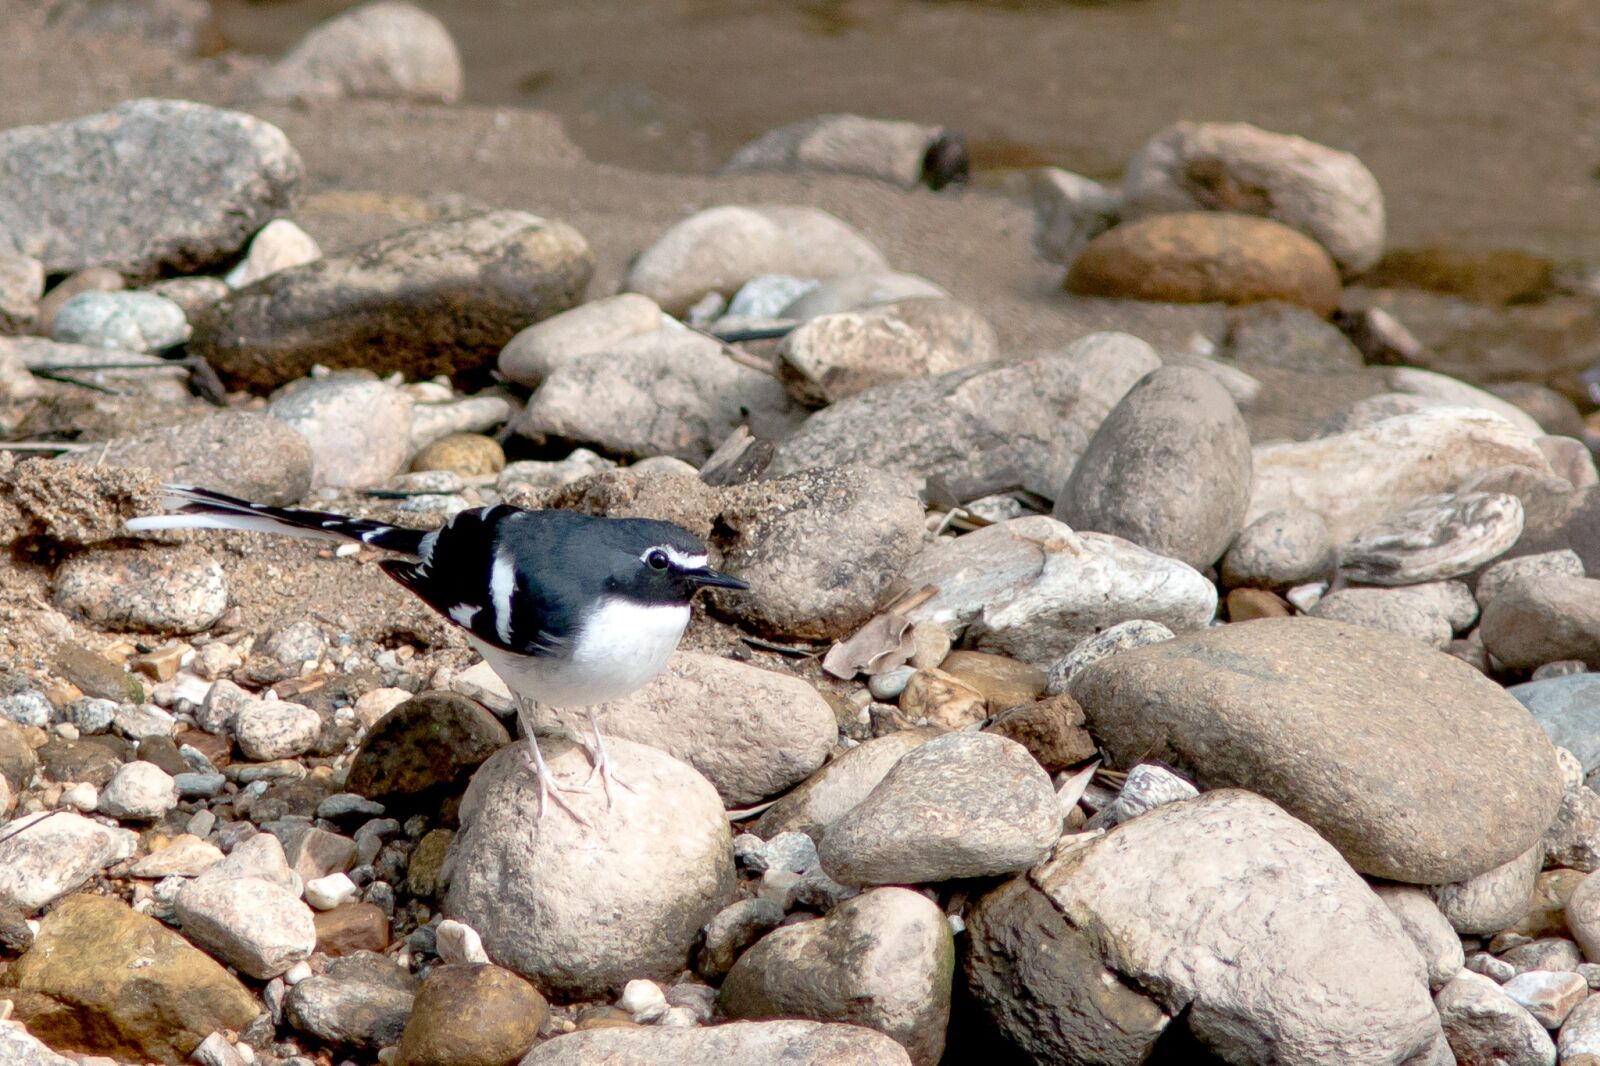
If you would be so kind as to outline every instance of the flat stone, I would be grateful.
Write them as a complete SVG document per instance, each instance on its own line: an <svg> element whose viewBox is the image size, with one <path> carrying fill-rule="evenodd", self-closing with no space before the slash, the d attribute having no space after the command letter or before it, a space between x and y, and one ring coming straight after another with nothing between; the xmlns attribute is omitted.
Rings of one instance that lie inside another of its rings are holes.
<svg viewBox="0 0 1600 1066"><path fill-rule="evenodd" d="M296 963L310 957L317 940L311 909L296 896L273 882L259 878L213 876L189 882L177 895L176 914L188 936L242 972L263 981L279 975Z"/></svg>
<svg viewBox="0 0 1600 1066"><path fill-rule="evenodd" d="M250 115L180 100L143 99L125 102L107 111L57 123L12 128L0 136L0 229L9 230L24 253L40 260L49 274L66 273L103 265L134 277L200 273L231 258L263 223L287 209L303 172L302 161L279 129Z"/></svg>
<svg viewBox="0 0 1600 1066"><path fill-rule="evenodd" d="M407 229L347 252L278 272L196 314L189 351L207 359L230 386L265 391L307 374L315 362L331 368L363 367L381 375L400 371L409 379L423 379L492 364L503 345L523 327L575 304L593 271L593 256L582 236L566 225L519 211L497 211Z"/></svg>
<svg viewBox="0 0 1600 1066"><path fill-rule="evenodd" d="M414 997L412 992L385 984L331 975L313 976L294 985L289 990L284 1002L286 1020L297 1029L335 1046L375 1050L397 1042L411 1012Z"/></svg>
<svg viewBox="0 0 1600 1066"><path fill-rule="evenodd" d="M818 846L823 870L843 884L913 884L1015 872L1041 861L1061 833L1061 810L1048 776L1021 745L992 734L954 733L925 743L903 756L863 801L827 827Z"/></svg>
<svg viewBox="0 0 1600 1066"><path fill-rule="evenodd" d="M1128 334L1105 332L1087 335L1056 353L994 366L965 368L926 379L880 385L847 398L811 415L797 430L778 443L770 471L779 474L839 463L861 463L884 470L942 479L957 499L974 499L1018 484L1053 500L1107 414L1139 379L1162 363L1150 345Z"/></svg>
<svg viewBox="0 0 1600 1066"><path fill-rule="evenodd" d="M998 357L998 344L993 327L974 310L953 300L919 298L857 311L822 315L807 320L785 337L779 346L779 375L791 397L809 406L821 407L874 386L914 378L924 378L988 362Z"/></svg>
<svg viewBox="0 0 1600 1066"><path fill-rule="evenodd" d="M825 114L773 129L737 149L722 170L727 174L755 171L838 173L871 177L909 188L925 182L937 189L953 179L934 164L947 133L941 127L848 114ZM967 163L963 146L959 151L958 181L965 182Z"/></svg>
<svg viewBox="0 0 1600 1066"><path fill-rule="evenodd" d="M1501 493L1451 493L1420 497L1367 529L1340 547L1340 570L1349 580L1385 586L1408 585L1456 577L1478 569L1508 550L1520 536L1524 525L1524 509L1518 497Z"/></svg>
<svg viewBox="0 0 1600 1066"><path fill-rule="evenodd" d="M1495 415L1478 409L1444 407L1395 416L1357 430L1302 442L1259 444L1253 450L1254 489L1247 518L1251 522L1272 511L1298 507L1320 514L1335 542L1345 542L1419 496L1455 490L1466 477L1495 466L1517 466L1548 475L1550 465L1530 435Z"/></svg>
<svg viewBox="0 0 1600 1066"><path fill-rule="evenodd" d="M820 278L836 274L886 269L883 254L861 234L830 214L811 207L726 205L709 208L677 222L633 260L623 281L622 290L647 295L671 315L683 315L691 305L712 291L729 298L744 283L760 275L777 274Z"/></svg>
<svg viewBox="0 0 1600 1066"><path fill-rule="evenodd" d="M660 1027L600 1028L577 1032L538 1044L518 1066L590 1066L602 1062L610 1066L697 1066L712 1062L768 1063L789 1062L836 1066L911 1066L905 1050L888 1036L856 1025L795 1020L742 1022L693 1029Z"/></svg>
<svg viewBox="0 0 1600 1066"><path fill-rule="evenodd" d="M1588 997L1589 988L1583 977L1573 972L1554 972L1546 970L1534 970L1516 976L1502 986L1502 991L1531 1014L1546 1029L1554 1030L1559 1028L1573 1009Z"/></svg>
<svg viewBox="0 0 1600 1066"><path fill-rule="evenodd" d="M1470 877L1516 858L1537 841L1559 807L1561 783L1552 745L1522 707L1470 666L1418 644L1399 642L1360 628L1310 619L1267 620L1216 628L1112 656L1083 670L1070 686L1094 732L1115 759L1160 761L1192 777L1203 788L1249 785L1323 833L1360 871L1387 879L1436 884ZM1444 719L1429 708L1452 707Z"/></svg>
<svg viewBox="0 0 1600 1066"><path fill-rule="evenodd" d="M462 801L461 830L452 842L449 886L443 912L476 928L493 959L555 993L583 997L596 996L635 977L670 977L686 967L701 927L732 897L734 885L731 839L720 796L695 770L665 754L615 737L607 744L613 772L630 787L616 790L610 805L602 793L568 794L567 802L590 824L581 824L553 805L538 821L534 781L520 746L500 751L480 768ZM559 782L578 785L590 772L587 756L571 743L544 742L545 761Z"/></svg>
<svg viewBox="0 0 1600 1066"><path fill-rule="evenodd" d="M1122 537L1154 552L1202 569L1217 562L1242 527L1251 492L1250 432L1226 390L1203 369L1171 365L1149 373L1127 393L1101 424L1056 500L1054 515L1079 532L1093 531Z"/></svg>
<svg viewBox="0 0 1600 1066"><path fill-rule="evenodd" d="M900 574L901 584L913 589L932 584L940 591L906 615L914 622L932 621L947 625L969 625L968 641L980 649L1000 653L1045 668L1088 636L1132 618L1158 622L1177 632L1209 624L1217 605L1216 587L1190 567L1108 534L1079 533L1051 517L1033 516L999 523L947 542L936 542L911 561Z"/></svg>
<svg viewBox="0 0 1600 1066"><path fill-rule="evenodd" d="M12 1000L16 1016L36 1036L58 1047L142 1062L183 1063L209 1033L223 1029L241 1030L262 1011L258 1000L223 967L156 920L136 913L119 900L85 893L71 897L42 919L33 949L10 965L0 982L0 997ZM0 1061L13 1062L0 1047Z"/></svg>
<svg viewBox="0 0 1600 1066"><path fill-rule="evenodd" d="M793 1017L850 1022L886 1033L906 1048L914 1063L931 1066L939 1061L949 1020L951 982L955 965L955 951L948 922L938 906L919 894L901 887L872 890L845 902L821 919L790 925L767 935L739 958L721 986L717 1004L722 1014L733 1019Z"/></svg>
<svg viewBox="0 0 1600 1066"><path fill-rule="evenodd" d="M5 823L5 838L0 841L0 903L11 905L31 914L75 889L104 868L135 853L138 838L127 830L109 828L68 810L24 816Z"/></svg>

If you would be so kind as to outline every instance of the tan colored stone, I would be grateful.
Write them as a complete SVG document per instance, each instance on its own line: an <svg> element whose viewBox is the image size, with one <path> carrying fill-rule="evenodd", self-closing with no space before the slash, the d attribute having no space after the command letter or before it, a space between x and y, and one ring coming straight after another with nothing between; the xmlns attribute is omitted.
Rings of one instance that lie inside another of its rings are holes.
<svg viewBox="0 0 1600 1066"><path fill-rule="evenodd" d="M1047 679L1045 672L1035 667L1008 657L978 651L958 650L950 653L939 665L940 670L957 678L981 693L990 711L996 713L1006 708L1033 701L1044 692Z"/></svg>
<svg viewBox="0 0 1600 1066"><path fill-rule="evenodd" d="M958 729L981 721L987 716L987 706L982 693L959 679L939 669L927 669L914 672L899 700L900 710L913 721L925 720L930 724L949 729Z"/></svg>
<svg viewBox="0 0 1600 1066"><path fill-rule="evenodd" d="M1182 212L1152 216L1117 226L1091 241L1070 268L1064 286L1078 295L1116 297L1179 303L1219 302L1241 304L1273 300L1304 306L1326 317L1337 307L1340 294L1339 274L1328 253L1313 240L1275 221L1225 212Z"/></svg>
<svg viewBox="0 0 1600 1066"><path fill-rule="evenodd" d="M14 1001L17 1019L53 1047L140 1061L183 1063L198 1043L215 1030L244 1028L262 1009L260 1003L218 963L155 920L136 913L116 899L83 894L72 897L44 919L32 949L0 977L0 996Z"/></svg>
<svg viewBox="0 0 1600 1066"><path fill-rule="evenodd" d="M1226 604L1229 621L1236 623L1263 618L1289 617L1292 613L1290 606L1280 597L1269 591L1251 588L1236 588L1227 593Z"/></svg>
<svg viewBox="0 0 1600 1066"><path fill-rule="evenodd" d="M413 471L446 470L468 477L499 473L506 466L506 457L499 443L492 438L480 434L460 433L447 436L423 448L412 460L411 467Z"/></svg>
<svg viewBox="0 0 1600 1066"><path fill-rule="evenodd" d="M509 971L490 964L450 964L432 969L417 992L411 1016L400 1039L397 1066L510 1066L534 1043L549 1008L544 998L533 986Z"/></svg>
<svg viewBox="0 0 1600 1066"><path fill-rule="evenodd" d="M1094 756L1097 749L1094 739L1083 726L1084 718L1083 710L1069 695L1060 695L1010 707L1001 713L983 731L1006 737L1023 745L1048 773L1054 774Z"/></svg>
<svg viewBox="0 0 1600 1066"><path fill-rule="evenodd" d="M328 911L313 912L313 920L316 932L316 951L331 957L339 957L361 951L383 952L390 942L389 920L381 908L374 904L365 902L348 902Z"/></svg>

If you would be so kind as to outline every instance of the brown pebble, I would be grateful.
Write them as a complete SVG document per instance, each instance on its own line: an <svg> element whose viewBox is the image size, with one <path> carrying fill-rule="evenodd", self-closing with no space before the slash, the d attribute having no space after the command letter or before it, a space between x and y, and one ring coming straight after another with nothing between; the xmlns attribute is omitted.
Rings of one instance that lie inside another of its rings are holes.
<svg viewBox="0 0 1600 1066"><path fill-rule="evenodd" d="M1023 745L1048 773L1054 774L1094 756L1097 750L1095 742L1083 725L1085 720L1083 710L1070 696L1061 695L1007 709L983 730L1012 740Z"/></svg>
<svg viewBox="0 0 1600 1066"><path fill-rule="evenodd" d="M179 734L175 739L180 746L186 744L198 750L219 769L231 764L231 742L228 738L209 733L202 730L194 729Z"/></svg>
<svg viewBox="0 0 1600 1066"><path fill-rule="evenodd" d="M184 654L190 650L189 646L181 642L170 642L150 652L136 655L131 658L128 664L131 669L159 681L169 681L177 672Z"/></svg>
<svg viewBox="0 0 1600 1066"><path fill-rule="evenodd" d="M512 1066L533 1044L548 1013L547 1001L531 984L507 970L490 964L453 964L434 967L423 982L398 1045L397 1066Z"/></svg>
<svg viewBox="0 0 1600 1066"><path fill-rule="evenodd" d="M145 686L138 678L128 673L119 665L79 644L62 641L53 651L53 668L62 676L90 696L124 702L145 702Z"/></svg>
<svg viewBox="0 0 1600 1066"><path fill-rule="evenodd" d="M503 470L506 464L506 457L499 443L493 439L480 434L461 433L447 436L421 449L412 461L411 470L416 471L446 470L467 477L495 474Z"/></svg>
<svg viewBox="0 0 1600 1066"><path fill-rule="evenodd" d="M959 679L983 695L991 713L1035 700L1043 693L1047 683L1047 675L1037 668L1004 656L975 651L959 650L949 653L939 665L940 670Z"/></svg>
<svg viewBox="0 0 1600 1066"><path fill-rule="evenodd" d="M626 1012L614 1007L602 1005L586 1008L578 1013L575 1027L576 1031L613 1028L634 1028L639 1027Z"/></svg>
<svg viewBox="0 0 1600 1066"><path fill-rule="evenodd" d="M1274 593L1266 590L1250 588L1236 588L1229 592L1226 601L1228 616L1231 622L1244 622L1257 619L1289 617L1293 613L1289 604Z"/></svg>
<svg viewBox="0 0 1600 1066"><path fill-rule="evenodd" d="M316 950L332 957L346 956L361 951L383 952L390 944L390 930L388 918L382 909L375 904L364 902L347 902L329 911L314 913L313 918L316 934Z"/></svg>

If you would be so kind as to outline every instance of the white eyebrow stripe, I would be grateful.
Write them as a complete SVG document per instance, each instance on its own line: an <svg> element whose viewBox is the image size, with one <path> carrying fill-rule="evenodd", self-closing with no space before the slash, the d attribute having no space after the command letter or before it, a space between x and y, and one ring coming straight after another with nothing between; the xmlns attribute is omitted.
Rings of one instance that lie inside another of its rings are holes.
<svg viewBox="0 0 1600 1066"><path fill-rule="evenodd" d="M490 587L496 632L502 642L510 644L512 629L512 599L515 586L514 560L510 552L502 547L496 551L491 572Z"/></svg>
<svg viewBox="0 0 1600 1066"><path fill-rule="evenodd" d="M707 555L685 553L671 546L663 545L657 549L652 547L651 551L660 550L665 553L672 564L681 569L697 569L705 567L709 561Z"/></svg>

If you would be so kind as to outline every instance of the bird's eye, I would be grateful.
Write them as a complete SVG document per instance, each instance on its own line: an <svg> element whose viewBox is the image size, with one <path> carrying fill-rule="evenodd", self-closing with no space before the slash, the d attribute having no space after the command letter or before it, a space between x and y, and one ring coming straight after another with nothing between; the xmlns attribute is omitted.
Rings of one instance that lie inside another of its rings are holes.
<svg viewBox="0 0 1600 1066"><path fill-rule="evenodd" d="M645 560L648 566L653 569L659 571L666 571L669 567L670 561L666 553L660 549L656 549L651 551L646 555Z"/></svg>

